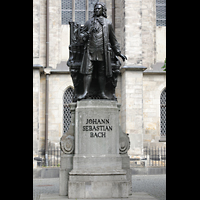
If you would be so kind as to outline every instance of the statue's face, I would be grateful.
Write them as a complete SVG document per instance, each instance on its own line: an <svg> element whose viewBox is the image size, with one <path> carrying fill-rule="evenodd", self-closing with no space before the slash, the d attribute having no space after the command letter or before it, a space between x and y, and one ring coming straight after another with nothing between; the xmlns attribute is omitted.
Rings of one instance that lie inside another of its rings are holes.
<svg viewBox="0 0 200 200"><path fill-rule="evenodd" d="M94 12L97 17L102 16L103 12L102 6L101 5L97 5L94 9Z"/></svg>

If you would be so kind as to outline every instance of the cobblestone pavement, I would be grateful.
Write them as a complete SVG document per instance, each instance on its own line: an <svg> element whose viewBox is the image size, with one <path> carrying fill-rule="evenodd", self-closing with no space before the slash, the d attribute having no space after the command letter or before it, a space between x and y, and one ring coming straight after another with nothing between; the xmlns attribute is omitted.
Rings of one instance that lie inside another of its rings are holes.
<svg viewBox="0 0 200 200"><path fill-rule="evenodd" d="M149 194L149 195L154 197L158 199L159 200L166 200L166 174L161 174L163 175L133 175L132 178L132 188L133 192L144 192Z"/></svg>
<svg viewBox="0 0 200 200"><path fill-rule="evenodd" d="M132 188L133 192L144 192L158 199L159 200L166 200L166 174L161 174L163 175L133 175L132 177L132 181L133 185ZM49 194L52 193L59 193L59 178L50 178L46 179L33 179L33 200L39 200L39 197L41 193Z"/></svg>
<svg viewBox="0 0 200 200"><path fill-rule="evenodd" d="M33 179L33 200L39 200L40 194L43 193L47 194L54 193L59 193L59 178L48 178L44 179Z"/></svg>

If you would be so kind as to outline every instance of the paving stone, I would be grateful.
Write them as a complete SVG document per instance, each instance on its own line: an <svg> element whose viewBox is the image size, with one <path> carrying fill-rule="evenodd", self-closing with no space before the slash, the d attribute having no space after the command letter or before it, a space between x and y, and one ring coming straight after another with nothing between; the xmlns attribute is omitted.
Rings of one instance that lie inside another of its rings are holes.
<svg viewBox="0 0 200 200"><path fill-rule="evenodd" d="M145 199L149 199L166 200L166 174L163 174L159 175L132 175L132 186L133 194L135 195L135 199L133 200L140 200L143 194L147 194L149 195L145 197ZM46 179L33 179L33 200L39 200L40 195L43 194L47 194L52 195L55 193L59 193L59 178L48 178ZM144 195L143 198L144 200Z"/></svg>

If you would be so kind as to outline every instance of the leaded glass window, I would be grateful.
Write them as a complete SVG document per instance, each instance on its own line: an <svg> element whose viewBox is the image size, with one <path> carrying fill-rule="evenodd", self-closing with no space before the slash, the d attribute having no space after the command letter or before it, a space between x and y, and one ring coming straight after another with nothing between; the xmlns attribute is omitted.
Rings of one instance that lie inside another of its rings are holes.
<svg viewBox="0 0 200 200"><path fill-rule="evenodd" d="M166 0L156 0L156 26L166 26Z"/></svg>
<svg viewBox="0 0 200 200"><path fill-rule="evenodd" d="M68 24L70 20L71 21L74 21L78 23L83 25L88 19L87 20L87 16L90 20L93 15L94 5L97 3L95 2L99 2L99 0L61 0L62 16L62 24Z"/></svg>
<svg viewBox="0 0 200 200"><path fill-rule="evenodd" d="M160 124L161 130L160 128L161 132L160 134L163 138L163 136L166 136L166 87L162 92L160 98Z"/></svg>
<svg viewBox="0 0 200 200"><path fill-rule="evenodd" d="M86 11L86 1L84 0L75 0L75 22L77 22L81 24L84 24L86 20L85 21L86 15L85 17L86 13L85 15Z"/></svg>
<svg viewBox="0 0 200 200"><path fill-rule="evenodd" d="M69 129L69 128L71 121L71 113L69 105L72 101L73 93L74 91L72 87L69 87L65 92L63 96L63 134L67 132Z"/></svg>
<svg viewBox="0 0 200 200"><path fill-rule="evenodd" d="M72 0L63 0L61 1L62 15L62 24L68 24L69 21L72 21Z"/></svg>

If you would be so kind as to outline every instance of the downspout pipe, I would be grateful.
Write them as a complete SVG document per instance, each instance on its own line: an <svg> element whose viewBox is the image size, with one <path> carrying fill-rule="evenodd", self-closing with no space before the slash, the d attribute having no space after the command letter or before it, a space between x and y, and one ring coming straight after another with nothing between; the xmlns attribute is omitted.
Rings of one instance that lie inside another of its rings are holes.
<svg viewBox="0 0 200 200"><path fill-rule="evenodd" d="M112 0L112 22L114 30L115 32L115 0Z"/></svg>
<svg viewBox="0 0 200 200"><path fill-rule="evenodd" d="M45 157L46 165L48 168L48 110L49 98L48 100L49 96L49 74L46 74L46 86L45 99L46 103L45 101Z"/></svg>
<svg viewBox="0 0 200 200"><path fill-rule="evenodd" d="M50 67L49 66L49 0L46 0L46 68Z"/></svg>
<svg viewBox="0 0 200 200"><path fill-rule="evenodd" d="M45 157L46 165L48 168L48 112L49 96L49 76L50 72L49 70L46 71L45 69L46 79L46 84L45 99L46 103L45 101ZM48 69L49 67L49 0L46 0L46 68Z"/></svg>

